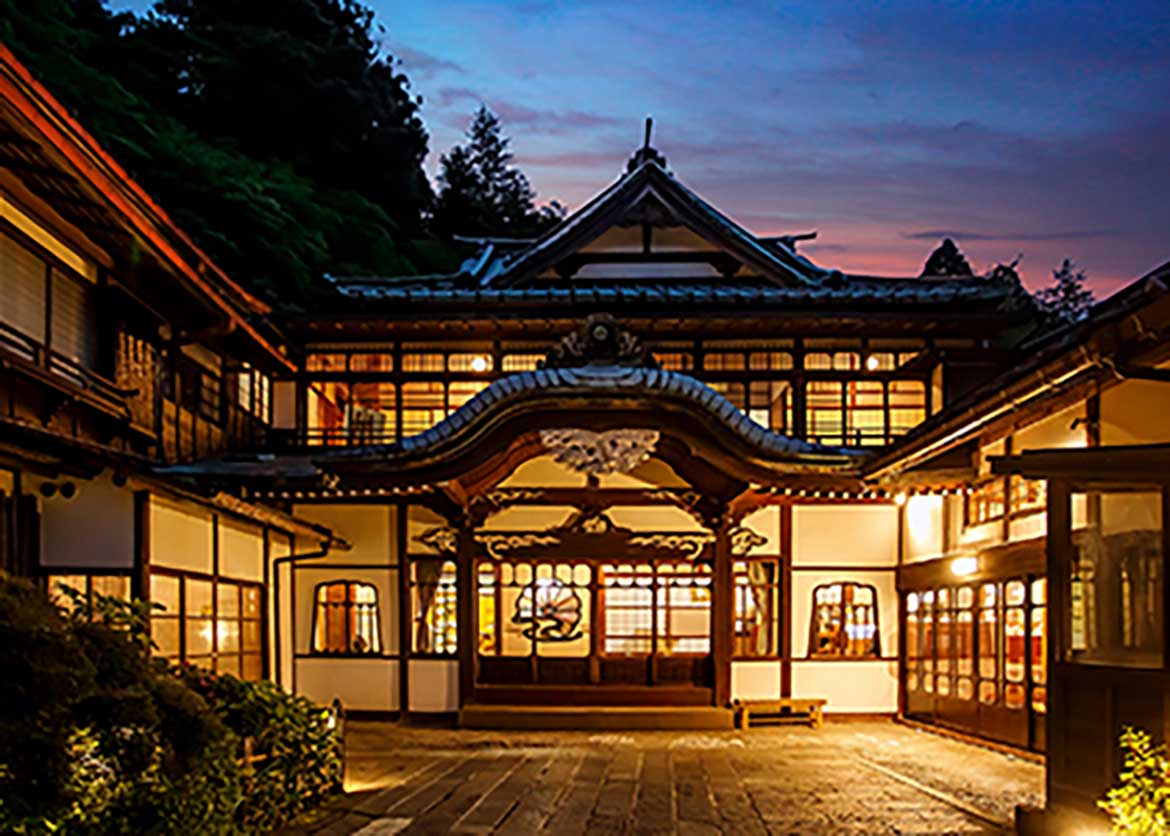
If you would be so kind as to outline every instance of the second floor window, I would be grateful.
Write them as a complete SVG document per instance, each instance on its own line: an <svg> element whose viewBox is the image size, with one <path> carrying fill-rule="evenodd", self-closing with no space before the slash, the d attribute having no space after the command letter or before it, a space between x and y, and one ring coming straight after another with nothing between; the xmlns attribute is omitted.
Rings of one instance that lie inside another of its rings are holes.
<svg viewBox="0 0 1170 836"><path fill-rule="evenodd" d="M0 280L5 290L0 296L0 344L28 360L39 361L45 348L49 349L45 362L55 371L68 376L70 368L93 369L97 364L97 355L96 286L92 280L55 265L28 245L7 234L0 233Z"/></svg>

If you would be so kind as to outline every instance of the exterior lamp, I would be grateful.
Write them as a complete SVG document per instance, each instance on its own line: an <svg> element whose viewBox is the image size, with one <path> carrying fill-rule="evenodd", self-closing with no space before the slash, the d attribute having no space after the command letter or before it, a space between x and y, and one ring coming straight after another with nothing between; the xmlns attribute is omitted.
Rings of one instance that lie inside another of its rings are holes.
<svg viewBox="0 0 1170 836"><path fill-rule="evenodd" d="M950 566L953 574L959 577L965 577L975 574L978 570L978 559L973 556L957 557L952 561Z"/></svg>
<svg viewBox="0 0 1170 836"><path fill-rule="evenodd" d="M907 501L907 494L904 492L898 492L894 497L894 501L897 506L901 507L905 505Z"/></svg>
<svg viewBox="0 0 1170 836"><path fill-rule="evenodd" d="M476 355L471 360L470 366L472 371L478 373L487 371L488 367L488 362L487 358L481 355Z"/></svg>
<svg viewBox="0 0 1170 836"><path fill-rule="evenodd" d="M867 370L872 372L878 370L880 363L879 358L875 355L870 355L866 358L865 365Z"/></svg>

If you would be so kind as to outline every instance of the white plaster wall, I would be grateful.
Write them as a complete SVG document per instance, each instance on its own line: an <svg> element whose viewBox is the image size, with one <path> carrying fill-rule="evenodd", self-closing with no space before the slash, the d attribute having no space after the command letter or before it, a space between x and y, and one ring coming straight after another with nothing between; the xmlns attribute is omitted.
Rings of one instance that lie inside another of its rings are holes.
<svg viewBox="0 0 1170 836"><path fill-rule="evenodd" d="M576 510L569 506L511 506L488 518L482 528L486 530L534 530L539 531L558 526L566 522ZM408 546L413 550L432 551L412 541ZM417 529L413 536L417 536L417 532L426 529Z"/></svg>
<svg viewBox="0 0 1170 836"><path fill-rule="evenodd" d="M794 661L792 665L792 692L794 697L801 698L823 697L828 700L825 709L826 713L893 713L897 711L898 698L897 661L836 661L832 662Z"/></svg>
<svg viewBox="0 0 1170 836"><path fill-rule="evenodd" d="M268 637L270 657L269 669L273 678L286 689L292 689L293 649L294 645L291 584L292 568L286 564L275 564L267 592L268 600ZM273 531L269 539L270 559L274 561L291 553L291 544L287 535ZM281 638L280 657L276 658L276 634L278 624ZM276 597L278 590L280 598Z"/></svg>
<svg viewBox="0 0 1170 836"><path fill-rule="evenodd" d="M520 465L505 479L500 483L500 487L585 487L585 476L557 463L551 456L546 455L533 458Z"/></svg>
<svg viewBox="0 0 1170 836"><path fill-rule="evenodd" d="M791 644L793 659L802 659L808 655L809 632L813 608L813 590L817 585L850 581L874 586L878 600L878 622L880 637L880 648L883 657L896 657L898 648L897 599L895 584L895 571L867 571L850 569L826 571L814 570L797 570L792 572L792 629ZM842 664L835 661L810 660L813 664L834 665Z"/></svg>
<svg viewBox="0 0 1170 836"><path fill-rule="evenodd" d="M409 506L407 515L406 547L409 553L438 553L437 549L432 546L422 543L419 538L426 534L429 530L438 527L445 527L449 524L439 515L422 506Z"/></svg>
<svg viewBox="0 0 1170 836"><path fill-rule="evenodd" d="M318 584L336 581L357 581L373 585L377 592L383 653L393 655L399 652L398 621L398 581L396 568L330 568L326 565L306 563L296 567L295 640L294 646L298 655L311 652L315 591Z"/></svg>
<svg viewBox="0 0 1170 836"><path fill-rule="evenodd" d="M399 661L386 659L300 658L296 663L298 692L321 705L327 705L339 698L346 710L393 711L399 710Z"/></svg>
<svg viewBox="0 0 1170 836"><path fill-rule="evenodd" d="M850 506L846 505L798 505L793 508L793 566L809 565L822 566L836 565L847 566L894 566L897 562L897 507L893 505Z"/></svg>
<svg viewBox="0 0 1170 836"><path fill-rule="evenodd" d="M1040 512L1016 519L1010 523L1009 540L1015 542L1046 536L1046 513Z"/></svg>
<svg viewBox="0 0 1170 836"><path fill-rule="evenodd" d="M676 506L616 506L605 512L616 525L636 531L662 531L701 532L705 530L692 516Z"/></svg>
<svg viewBox="0 0 1170 836"><path fill-rule="evenodd" d="M1084 423L1085 405L1081 403L1029 425L1020 430L1013 435L1013 452L1036 449L1084 447L1087 443L1087 428Z"/></svg>
<svg viewBox="0 0 1170 836"><path fill-rule="evenodd" d="M307 504L294 506L294 515L305 520L318 523L327 527L350 542L353 548L348 551L332 551L329 556L313 563L338 563L386 566L393 562L395 553L393 531L394 509L387 505L365 504Z"/></svg>
<svg viewBox="0 0 1170 836"><path fill-rule="evenodd" d="M210 574L213 570L212 521L211 514L203 509L193 506L182 506L156 496L151 496L149 505L150 523L150 559L152 565L162 567L199 572Z"/></svg>
<svg viewBox="0 0 1170 836"><path fill-rule="evenodd" d="M77 492L70 500L57 495L42 501L41 534L41 563L45 566L132 568L134 564L135 530L133 493L129 490L117 488L104 475L89 481L76 480Z"/></svg>
<svg viewBox="0 0 1170 836"><path fill-rule="evenodd" d="M264 580L264 545L262 528L226 520L221 517L219 527L219 566L220 574L225 577L261 582Z"/></svg>
<svg viewBox="0 0 1170 836"><path fill-rule="evenodd" d="M781 666L779 661L772 660L768 661L732 661L731 666L731 699L757 700L779 699L781 689Z"/></svg>
<svg viewBox="0 0 1170 836"><path fill-rule="evenodd" d="M1101 441L1103 445L1144 444L1170 441L1170 387L1164 383L1145 381L1126 381L1102 392L1100 401L1101 423Z"/></svg>
<svg viewBox="0 0 1170 836"><path fill-rule="evenodd" d="M459 706L458 691L458 662L453 660L410 660L408 672L408 710L419 712L456 712Z"/></svg>
<svg viewBox="0 0 1170 836"><path fill-rule="evenodd" d="M945 509L942 495L916 495L908 498L903 511L905 518L905 562L910 563L937 558L944 553L944 540L943 533Z"/></svg>

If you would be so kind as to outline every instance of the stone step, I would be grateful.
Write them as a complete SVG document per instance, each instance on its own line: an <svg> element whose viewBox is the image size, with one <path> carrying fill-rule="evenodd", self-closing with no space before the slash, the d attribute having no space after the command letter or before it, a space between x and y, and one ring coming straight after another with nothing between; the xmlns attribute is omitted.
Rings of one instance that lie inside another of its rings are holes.
<svg viewBox="0 0 1170 836"><path fill-rule="evenodd" d="M501 730L729 730L734 728L732 710L708 706L546 706L483 704L471 703L463 707L458 715L461 728Z"/></svg>

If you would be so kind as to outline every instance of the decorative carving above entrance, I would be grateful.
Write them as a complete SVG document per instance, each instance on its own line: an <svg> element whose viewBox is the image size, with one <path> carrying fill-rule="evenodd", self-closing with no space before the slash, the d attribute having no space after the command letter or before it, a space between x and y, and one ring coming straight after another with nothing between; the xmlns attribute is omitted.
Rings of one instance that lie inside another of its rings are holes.
<svg viewBox="0 0 1170 836"><path fill-rule="evenodd" d="M628 472L649 458L660 437L659 431L647 429L626 429L598 432L582 429L565 428L541 430L540 434L541 442L557 462L564 464L576 471L590 475L601 475Z"/></svg>
<svg viewBox="0 0 1170 836"><path fill-rule="evenodd" d="M638 548L642 548L674 551L687 558L692 559L698 558L706 545L715 541L715 535L708 533L656 533L631 536L628 540L629 545Z"/></svg>
<svg viewBox="0 0 1170 836"><path fill-rule="evenodd" d="M458 550L458 541L459 533L457 529L451 527L443 526L428 529L415 538L419 543L435 549L443 554L456 554Z"/></svg>
<svg viewBox="0 0 1170 836"><path fill-rule="evenodd" d="M731 553L735 556L742 556L748 554L753 548L767 544L767 538L746 526L738 526L728 531Z"/></svg>
<svg viewBox="0 0 1170 836"><path fill-rule="evenodd" d="M658 363L651 352L633 335L608 314L595 314L588 317L580 328L564 337L547 355L539 368L565 368L591 365L659 368Z"/></svg>
<svg viewBox="0 0 1170 836"><path fill-rule="evenodd" d="M514 552L539 547L548 547L558 545L561 541L560 537L554 534L534 532L514 533L501 533L484 532L475 535L476 540L482 544L491 558L502 559Z"/></svg>

